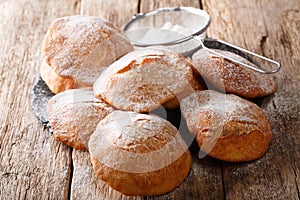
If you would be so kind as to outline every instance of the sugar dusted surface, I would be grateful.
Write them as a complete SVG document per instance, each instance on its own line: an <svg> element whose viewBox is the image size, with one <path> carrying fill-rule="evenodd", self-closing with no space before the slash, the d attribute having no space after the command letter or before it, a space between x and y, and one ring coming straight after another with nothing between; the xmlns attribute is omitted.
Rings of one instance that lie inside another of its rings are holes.
<svg viewBox="0 0 300 200"><path fill-rule="evenodd" d="M98 124L97 128L89 142L89 149L91 156L106 166L119 171L124 171L134 173L142 173L154 171L166 167L175 161L187 151L187 147L176 128L167 121L154 115L138 114L139 113L120 111L114 111Z"/></svg>
<svg viewBox="0 0 300 200"><path fill-rule="evenodd" d="M263 74L234 63L217 55L210 53L203 49L201 49L193 55L192 59L193 59L194 66L205 79L210 82L218 88L227 92L239 95L248 98L252 98L264 96L274 93L277 89L277 84L273 77L267 74ZM215 50L220 53L221 53L241 62L251 65L257 68L258 67L244 58L238 55L231 52L225 51Z"/></svg>
<svg viewBox="0 0 300 200"><path fill-rule="evenodd" d="M193 77L191 65L181 56L168 50L156 49L146 49L131 52L112 64L99 78L94 85L94 90L96 97L103 99L115 107L119 109L136 111L137 112L147 112L156 108L162 104L173 98L181 93L193 90L191 84Z"/></svg>
<svg viewBox="0 0 300 200"><path fill-rule="evenodd" d="M180 107L183 115L186 119L190 130L195 133L202 131L220 137L231 135L245 135L255 130L259 130L263 133L270 131L270 126L266 117L262 110L256 105L249 101L232 94L224 94L211 90L207 90L203 91L197 91L182 100ZM203 120L208 120L209 125L204 126ZM205 131L206 129L212 131ZM265 124L266 120L268 124Z"/></svg>
<svg viewBox="0 0 300 200"><path fill-rule="evenodd" d="M94 131L96 127L100 120L101 120L114 110L113 108L100 100L95 99L93 95L93 91L89 89L73 89L60 93L49 100L48 105L48 112L49 122L54 135L58 140L63 142L75 148L83 149L87 149L87 144L90 136Z"/></svg>
<svg viewBox="0 0 300 200"><path fill-rule="evenodd" d="M67 16L69 17L60 18L54 21L50 26L45 38L44 45L44 50L47 63L61 76L70 77L74 78L79 84L87 84L92 85L97 78L98 78L102 71L118 58L128 52L134 49L124 34L110 23L104 21L99 18L87 16Z"/></svg>

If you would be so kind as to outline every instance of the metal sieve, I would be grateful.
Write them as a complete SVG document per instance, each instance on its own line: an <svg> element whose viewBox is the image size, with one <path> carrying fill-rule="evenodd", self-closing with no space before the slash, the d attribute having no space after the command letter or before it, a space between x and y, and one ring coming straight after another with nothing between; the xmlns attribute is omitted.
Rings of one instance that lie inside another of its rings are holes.
<svg viewBox="0 0 300 200"><path fill-rule="evenodd" d="M186 56L202 48L212 53L248 68L262 73L269 74L274 73L279 71L281 67L280 63L250 51L218 39L206 38L206 30L210 23L210 17L206 11L191 7L168 7L166 8L159 8L159 9L144 13L139 13L133 16L131 20L126 24L123 30L133 45L138 48L153 46L167 46L177 52L185 55ZM251 58L259 66L257 68L227 56L205 45L208 43L218 43L226 46L233 50L241 52Z"/></svg>

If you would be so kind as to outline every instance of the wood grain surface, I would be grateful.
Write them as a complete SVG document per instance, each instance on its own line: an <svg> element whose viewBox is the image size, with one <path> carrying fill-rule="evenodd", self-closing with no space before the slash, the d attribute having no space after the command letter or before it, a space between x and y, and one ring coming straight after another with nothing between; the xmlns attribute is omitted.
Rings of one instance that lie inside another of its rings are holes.
<svg viewBox="0 0 300 200"><path fill-rule="evenodd" d="M93 0L44 1L40 0L0 0L0 66L0 184L0 199L101 199L105 200L116 199L300 199L300 94L299 90L300 80L300 39L299 35L300 25L300 0L281 1L277 0L257 0L253 1L241 0L225 0L221 1L207 0L198 1L194 0L154 0L150 1L142 0L115 1ZM200 159L197 155L199 149L194 146L190 147L193 153L193 163L187 179L175 190L167 194L153 197L127 197L112 189L94 175L88 153L81 151L74 150L58 142L54 138L37 120L31 110L29 96L34 79L39 71L39 67L43 59L41 48L44 36L50 23L56 18L68 15L92 15L101 17L112 22L121 29L132 15L138 12L145 12L164 6L191 6L204 9L211 15L211 24L208 31L208 36L225 40L281 62L282 70L274 75L279 85L279 89L275 95L261 99L261 106L270 120L273 128L274 136L267 154L262 158L253 162L241 163L231 163L223 162L207 157Z"/></svg>

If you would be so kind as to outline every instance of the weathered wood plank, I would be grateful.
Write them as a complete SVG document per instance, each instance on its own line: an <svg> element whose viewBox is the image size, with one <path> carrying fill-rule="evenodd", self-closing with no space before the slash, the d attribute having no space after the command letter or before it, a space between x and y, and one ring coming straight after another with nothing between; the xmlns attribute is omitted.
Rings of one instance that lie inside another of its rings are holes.
<svg viewBox="0 0 300 200"><path fill-rule="evenodd" d="M234 164L228 163L223 164L223 173L226 199L299 199L299 180L300 137L299 132L300 122L300 95L298 87L300 80L299 76L300 72L299 68L300 62L299 57L300 53L298 32L300 25L300 19L299 14L300 2L290 1L281 1L277 0L271 1L243 1L233 0L219 1L203 0L204 8L211 14L212 22L208 34L210 37L223 39L269 57L280 61L283 67L281 71L275 75L279 84L279 91L272 97L266 98L263 107L271 122L273 129L274 137L267 155L260 159L249 163Z"/></svg>
<svg viewBox="0 0 300 200"><path fill-rule="evenodd" d="M101 199L110 200L128 199L133 200L142 200L142 197L129 197L125 196L118 192L114 190L98 178L94 173L90 160L90 156L88 152L84 151L74 150L72 155L73 159L73 175L71 187L71 199L82 199L97 200Z"/></svg>
<svg viewBox="0 0 300 200"><path fill-rule="evenodd" d="M110 1L100 0L96 1L92 0L82 0L80 6L80 13L84 15L88 15L97 16L102 18L111 22L115 25L120 28L123 28L127 22L131 19L132 16L138 12L138 4L139 6L138 0L125 0L127 1L121 0Z"/></svg>
<svg viewBox="0 0 300 200"><path fill-rule="evenodd" d="M209 157L206 157L200 160L197 155L198 150L192 152L193 158L191 168L188 176L181 185L173 191L170 192L164 195L157 196L153 197L148 197L145 199L159 199L163 200L172 199L178 199L182 200L187 199L195 200L200 199L224 199L222 184L222 172L220 169L220 162Z"/></svg>
<svg viewBox="0 0 300 200"><path fill-rule="evenodd" d="M140 12L147 12L158 8L165 7L173 7L184 6L188 6L193 7L200 8L200 1L196 0L163 0L161 1L157 0L149 1L145 0L141 0L140 7Z"/></svg>
<svg viewBox="0 0 300 200"><path fill-rule="evenodd" d="M0 56L0 86L1 90L0 103L0 155L1 159L0 168L0 199L67 199L69 183L71 160L70 148L55 141L53 137L47 131L43 131L43 128L32 114L29 95L34 78L38 72L39 66L42 60L41 50L41 46L45 32L51 21L60 16L72 13L76 13L76 9L73 7L74 1L68 1L63 4L57 1L21 1L13 0L11 1L1 1L0 6L1 13L0 38L1 51Z"/></svg>

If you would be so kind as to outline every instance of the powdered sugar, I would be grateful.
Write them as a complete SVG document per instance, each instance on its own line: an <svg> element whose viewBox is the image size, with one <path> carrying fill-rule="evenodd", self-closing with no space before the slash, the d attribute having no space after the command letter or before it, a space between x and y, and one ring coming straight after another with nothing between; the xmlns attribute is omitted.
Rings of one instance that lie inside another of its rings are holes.
<svg viewBox="0 0 300 200"><path fill-rule="evenodd" d="M176 128L167 121L154 115L148 115L122 111L114 111L99 123L95 132L91 137L89 144L89 150L92 157L97 159L102 164L116 170L134 173L143 173L155 171L168 166L175 161L187 151L187 147L181 137Z"/></svg>
<svg viewBox="0 0 300 200"><path fill-rule="evenodd" d="M72 77L80 84L87 84L91 85L98 77L105 68L118 58L129 51L134 49L124 34L110 23L104 21L99 18L86 16L70 16L68 17L60 18L53 22L50 27L45 38L44 46L44 50L47 63L61 76ZM123 47L115 47L118 45ZM115 44L114 40L118 41Z"/></svg>
<svg viewBox="0 0 300 200"><path fill-rule="evenodd" d="M247 131L247 125L252 124L250 129L248 131L255 129L263 129L264 125L260 121L258 116L264 115L262 111L255 104L234 95L230 95L222 94L218 92L210 90L202 91L195 92L182 100L181 103L181 110L184 116L187 120L188 125L192 132L196 133L202 130L201 123L202 120L208 120L212 123L212 130L217 129L219 133L225 134L245 134L245 132L235 132L227 133L223 132L224 128L228 123L232 122L243 123ZM204 119L202 118L206 116L211 118Z"/></svg>
<svg viewBox="0 0 300 200"><path fill-rule="evenodd" d="M146 45L150 46L157 45L161 45L169 43L173 43L174 41L181 40L184 38L189 37L194 33L183 26L177 24L173 24L167 21L162 27L156 28L152 27L150 28L140 28L126 31L126 35L128 36L131 41L138 45ZM185 55L195 49L199 47L200 43L195 39L192 39L187 41L165 46L165 47L170 49L174 51ZM197 37L202 38L200 37L205 37L205 33L204 33ZM200 23L199 26L203 26L205 25Z"/></svg>
<svg viewBox="0 0 300 200"><path fill-rule="evenodd" d="M241 66L218 56L208 52L203 49L194 54L193 59L194 66L205 79L210 82L216 87L229 93L231 93L248 98L253 98L257 97L264 96L274 93L277 89L277 85L274 79L269 75L260 73L247 68ZM245 63L250 65L255 66L254 64L245 59L238 55L231 52L225 51L220 52L234 59Z"/></svg>
<svg viewBox="0 0 300 200"><path fill-rule="evenodd" d="M114 110L113 108L100 100L96 100L93 95L93 91L88 89L73 89L60 93L49 100L48 107L48 112L49 122L54 135L58 140L63 142L75 148L83 149L87 147L87 143L91 134L93 133L99 121Z"/></svg>
<svg viewBox="0 0 300 200"><path fill-rule="evenodd" d="M94 85L94 91L97 97L102 98L118 109L129 110L140 112L147 112L156 108L167 101L172 99L177 95L183 92L192 91L191 83L190 83L193 78L191 66L185 60L185 59L177 54L170 51L158 49L146 49L129 53L111 65L99 78Z"/></svg>

